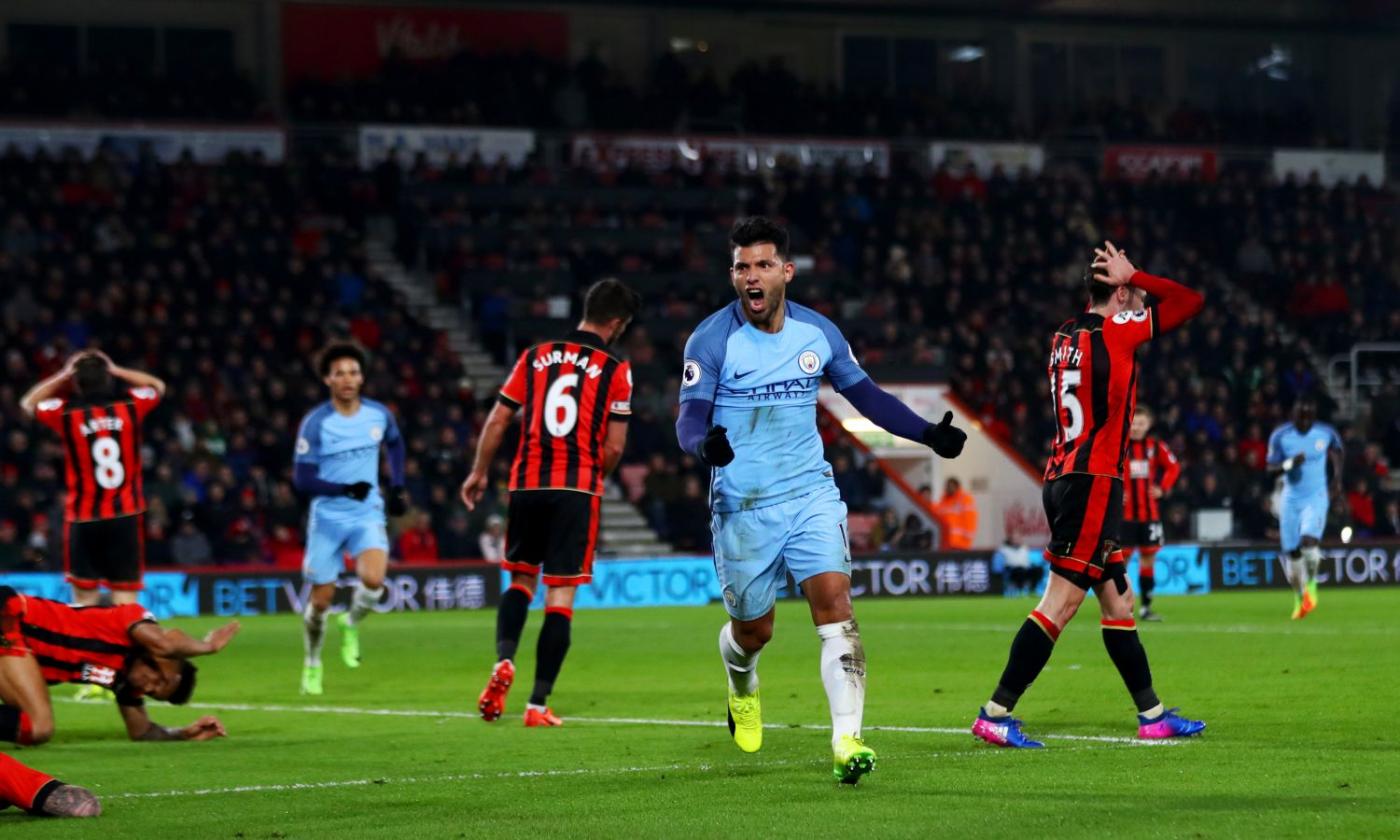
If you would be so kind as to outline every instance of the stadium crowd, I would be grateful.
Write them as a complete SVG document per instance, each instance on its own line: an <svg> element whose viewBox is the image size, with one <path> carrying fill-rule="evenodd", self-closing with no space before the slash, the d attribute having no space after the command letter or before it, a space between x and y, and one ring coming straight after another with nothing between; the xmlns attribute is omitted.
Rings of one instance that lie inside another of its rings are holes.
<svg viewBox="0 0 1400 840"><path fill-rule="evenodd" d="M469 522L455 497L479 418L458 361L439 335L415 322L389 288L366 270L359 221L374 202L372 185L349 162L328 156L294 168L234 160L220 167L121 160L105 153L95 159L23 157L12 151L0 155L0 284L5 290L0 327L0 568L61 567L63 455L58 439L19 411L18 396L77 349L97 345L124 364L151 371L169 383L165 400L145 425L148 557L151 565L268 562L296 568L300 563L304 513L290 482L292 446L301 415L327 397L310 361L329 337L352 335L371 351L365 391L395 408L409 445L408 486L417 510L403 526L402 552L415 558L479 556L482 521Z"/></svg>
<svg viewBox="0 0 1400 840"><path fill-rule="evenodd" d="M1354 343L1400 333L1394 195L1363 182L1334 188L1232 171L1211 185L1164 177L1137 184L1105 181L1067 168L1043 174L938 170L927 174L784 170L742 176L712 168L659 171L491 167L478 160L438 169L420 161L402 172L407 206L399 225L448 298L464 294L486 336L500 350L549 332L582 286L610 273L650 290L646 315L624 340L638 374L637 414L627 460L642 467L631 489L664 536L684 529L687 481L701 474L689 458L676 459L670 433L677 361L689 328L726 301L724 232L738 213L766 213L789 221L810 264L791 289L793 297L828 313L846 331L864 365L877 375L944 375L994 434L1012 444L1038 473L1054 423L1042 377L1050 332L1078 307L1089 245L1107 238L1124 244L1141 267L1206 289L1210 302L1204 314L1142 353L1141 401L1158 410L1156 430L1188 464L1164 514L1169 538L1189 537L1191 510L1226 506L1234 511L1236 536L1265 539L1275 526L1269 511L1273 482L1263 467L1268 436L1300 394L1320 396L1327 416L1336 410L1313 363ZM1347 494L1338 497L1334 519L1354 523L1361 533L1387 530L1382 482L1400 453L1394 401L1380 400L1376 415L1342 427L1347 447ZM836 479L853 510L879 510L880 474L833 438ZM603 185L622 195L607 203Z"/></svg>
<svg viewBox="0 0 1400 840"><path fill-rule="evenodd" d="M408 484L417 511L402 525L396 554L415 558L477 556L490 550L487 517L502 512L499 497L470 520L454 499L483 414L442 338L414 321L389 287L365 269L363 222L373 212L393 213L402 256L429 269L445 299L464 301L502 363L527 342L569 323L579 292L599 277L615 274L643 291L648 309L623 340L638 382L622 485L662 535L684 550L706 547L704 471L674 444L675 367L689 329L726 301L724 233L735 215L760 211L789 221L805 263L791 294L833 316L876 378L947 376L961 398L1038 472L1053 427L1041 369L1048 335L1076 307L1087 244L1111 237L1145 268L1207 289L1211 302L1203 316L1144 351L1141 399L1158 413L1157 430L1187 463L1165 512L1169 538L1188 537L1190 510L1231 507L1237 536L1266 538L1273 527L1263 457L1268 436L1298 394L1318 394L1332 411L1313 361L1357 341L1400 333L1393 195L1363 183L1330 189L1228 171L1213 185L1161 178L1140 184L1107 182L1066 169L1040 174L897 170L887 178L869 172L776 170L747 176L718 169L600 172L589 166L513 168L477 161L437 168L420 161L362 173L349 158L323 152L288 167L235 158L219 168L144 159L24 157L11 150L0 156L0 274L7 290L0 341L0 566L55 564L63 473L58 442L20 415L17 396L78 348L97 344L123 363L153 371L172 385L147 434L148 547L152 563L298 562L302 511L288 479L295 424L325 394L308 361L325 338L350 333L373 352L365 392L393 406L409 439ZM1363 533L1396 530L1396 502L1381 482L1400 454L1400 402L1391 388L1359 422L1344 425L1348 484L1333 513ZM824 432L839 486L853 511L883 514L884 475L829 427ZM927 546L924 523L881 515L873 546Z"/></svg>

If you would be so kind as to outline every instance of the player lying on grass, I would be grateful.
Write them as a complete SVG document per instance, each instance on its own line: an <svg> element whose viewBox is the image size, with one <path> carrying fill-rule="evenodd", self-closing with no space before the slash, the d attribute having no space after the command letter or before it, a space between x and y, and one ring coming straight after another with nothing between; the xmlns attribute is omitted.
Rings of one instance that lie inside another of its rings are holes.
<svg viewBox="0 0 1400 840"><path fill-rule="evenodd" d="M850 559L845 506L837 490L816 424L817 397L823 373L858 411L894 435L928 445L943 458L957 457L967 436L951 425L951 411L938 424L928 423L874 383L860 366L840 330L822 314L786 299L786 291L795 274L786 229L764 217L736 221L730 235L731 283L738 299L701 322L686 344L676 430L681 447L711 467L711 505L714 560L730 620L720 628L719 648L729 681L729 721L736 744L747 753L759 750L763 738L756 663L774 631L775 592L792 574L808 601L820 644L820 674L830 705L835 778L852 785L873 768L876 755L861 739L866 674L864 650L850 599Z"/></svg>
<svg viewBox="0 0 1400 840"><path fill-rule="evenodd" d="M44 744L53 736L54 718L47 685L69 682L100 685L112 690L132 741L207 740L227 734L219 719L207 715L182 728L160 726L149 718L142 698L149 697L180 705L187 703L194 689L197 670L188 658L217 653L225 647L240 628L237 621L221 626L199 641L178 630L163 628L138 603L113 606L76 607L46 599L25 596L8 587L0 587L0 712L0 739L26 745Z"/></svg>
<svg viewBox="0 0 1400 840"><path fill-rule="evenodd" d="M0 753L0 810L13 806L38 816L95 817L101 814L101 804L93 792L78 786L70 785L29 767L9 756Z"/></svg>

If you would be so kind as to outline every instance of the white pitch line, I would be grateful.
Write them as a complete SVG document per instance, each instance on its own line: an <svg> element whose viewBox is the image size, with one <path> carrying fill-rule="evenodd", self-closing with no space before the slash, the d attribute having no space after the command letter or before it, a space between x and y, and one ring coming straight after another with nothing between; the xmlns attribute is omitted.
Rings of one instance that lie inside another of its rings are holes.
<svg viewBox="0 0 1400 840"><path fill-rule="evenodd" d="M505 779L623 775L668 772L694 772L707 773L717 770L745 770L817 764L825 761L784 759L767 761L758 760L720 765L710 763L688 764L679 763L638 767L614 767L511 771L491 773L449 774L425 777L369 778L312 782L248 785L144 792L102 793L101 798L106 800L196 797L250 793L298 792L344 788L412 784L434 784ZM1012 750L985 749L971 752L932 752L915 755L883 755L877 760L884 762L912 759L924 760L978 758L992 758L1011 755ZM1055 752L1079 752L1095 747L1064 747Z"/></svg>
<svg viewBox="0 0 1400 840"><path fill-rule="evenodd" d="M478 719L479 713L456 710L391 709L317 705L288 705L232 703L188 703L185 707L200 710L280 713L308 713L392 717ZM675 727L727 727L724 721L617 717L569 716L564 719L568 722L603 724ZM1143 746L1159 746L1176 744L1173 740L1142 740L1130 737L1063 734L1047 734L1039 737L1052 740ZM921 734L970 735L970 728L887 725L870 725L865 730ZM764 723L764 729L779 730L788 729L827 730L830 726L822 724L788 724ZM68 702L83 702L69 698Z"/></svg>

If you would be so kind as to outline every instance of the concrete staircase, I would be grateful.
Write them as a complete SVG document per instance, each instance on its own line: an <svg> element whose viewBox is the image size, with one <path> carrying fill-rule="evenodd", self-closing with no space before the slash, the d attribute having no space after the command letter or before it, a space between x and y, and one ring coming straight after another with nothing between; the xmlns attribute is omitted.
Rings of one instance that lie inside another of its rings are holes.
<svg viewBox="0 0 1400 840"><path fill-rule="evenodd" d="M673 546L660 540L638 510L630 503L621 498L615 487L611 485L601 504L601 522L599 536L599 549L601 553L612 556L647 557L673 554Z"/></svg>
<svg viewBox="0 0 1400 840"><path fill-rule="evenodd" d="M473 338L463 311L457 307L440 304L432 287L426 280L407 270L396 258L391 247L393 233L389 226L372 223L366 243L366 252L370 270L403 296L413 316L447 336L449 346L461 361L468 384L475 394L493 394L501 385L507 374ZM612 556L655 556L673 553L672 546L660 540L637 509L623 498L615 485L609 484L602 502L598 550L600 554Z"/></svg>

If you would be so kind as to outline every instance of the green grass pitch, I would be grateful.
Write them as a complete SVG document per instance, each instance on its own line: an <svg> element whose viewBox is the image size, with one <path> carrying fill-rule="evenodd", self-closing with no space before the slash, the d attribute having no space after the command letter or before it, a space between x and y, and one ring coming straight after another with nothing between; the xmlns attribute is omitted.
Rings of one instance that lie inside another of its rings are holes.
<svg viewBox="0 0 1400 840"><path fill-rule="evenodd" d="M723 610L713 607L579 612L572 647L551 705L567 720L564 728L525 730L519 722L532 677L538 612L530 616L507 716L490 725L474 717L475 700L492 663L493 612L375 615L363 626L364 666L352 672L338 662L336 628L329 628L324 698L299 697L300 623L293 615L249 619L228 652L204 661L194 709L152 704L152 717L170 726L212 711L223 718L231 737L213 743L135 744L126 741L115 709L70 701L72 687L55 688L58 734L47 747L16 751L23 760L99 792L106 811L99 821L36 820L8 810L0 814L0 835L30 838L711 837L719 838L1188 836L1349 837L1400 835L1400 737L1394 724L1400 686L1400 590L1323 590L1320 608L1304 622L1290 622L1288 593L1239 593L1159 600L1166 622L1141 628L1162 699L1210 723L1202 738L1168 745L1136 745L1134 712L1102 645L1093 602L1062 636L1050 666L1016 711L1049 747L1037 752L1000 750L975 742L966 730L1000 673L1012 634L1033 603L1028 599L865 600L856 604L869 659L866 740L880 753L877 771L854 789L831 782L827 709L817 672L817 641L802 603L780 605L777 635L759 665L768 732L760 754L740 754L723 727L725 690L715 640ZM183 625L201 632L217 623L205 618Z"/></svg>

